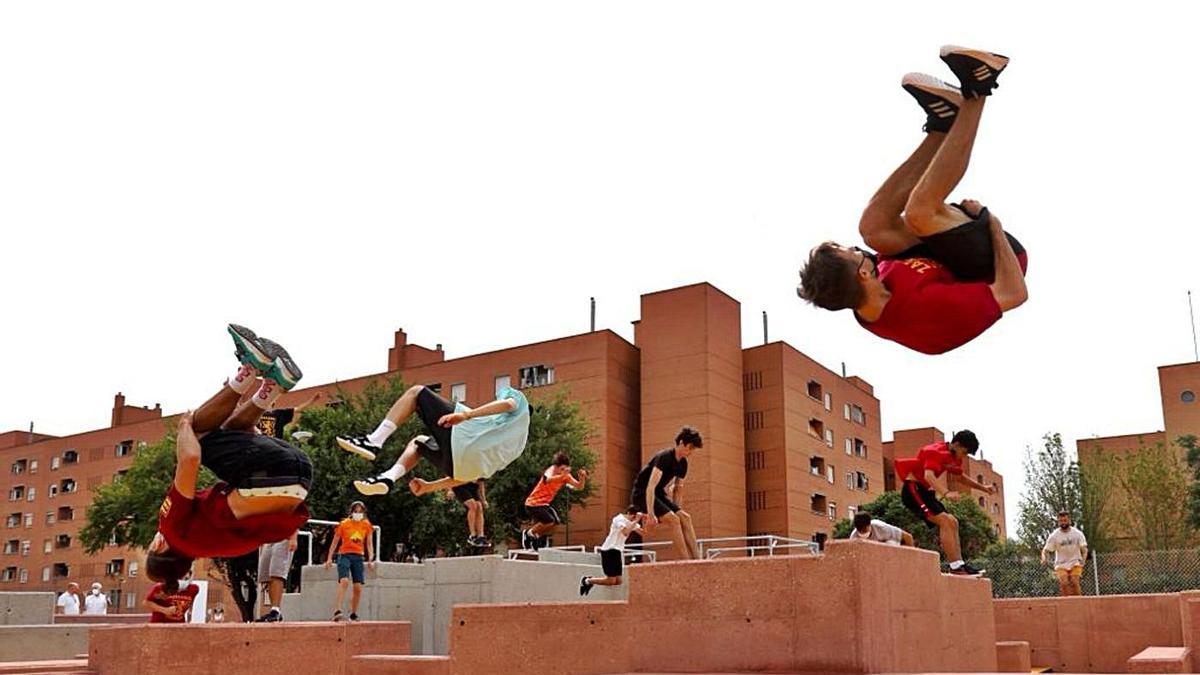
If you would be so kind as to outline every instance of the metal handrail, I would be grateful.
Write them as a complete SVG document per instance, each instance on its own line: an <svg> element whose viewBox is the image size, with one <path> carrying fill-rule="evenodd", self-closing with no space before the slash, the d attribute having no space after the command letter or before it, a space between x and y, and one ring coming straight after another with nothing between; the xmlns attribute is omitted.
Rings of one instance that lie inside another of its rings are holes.
<svg viewBox="0 0 1200 675"><path fill-rule="evenodd" d="M756 550L765 549L772 553L775 548L785 545L802 545L809 546L815 553L819 549L814 542L771 534L764 534L760 535L747 535L698 539L697 543L702 557L709 558L704 551L711 543L730 542L746 542L747 546L724 548L719 550ZM753 545L748 542L752 540L767 540L765 545Z"/></svg>
<svg viewBox="0 0 1200 675"><path fill-rule="evenodd" d="M750 545L738 547L728 547L710 548L705 551L705 559L710 560L715 558L726 552L748 552L750 557L754 557L756 551L763 550L767 551L769 556L773 556L776 550L798 548L806 548L811 553L815 555L819 552L819 545L814 542L799 542L780 544L774 546L766 545Z"/></svg>

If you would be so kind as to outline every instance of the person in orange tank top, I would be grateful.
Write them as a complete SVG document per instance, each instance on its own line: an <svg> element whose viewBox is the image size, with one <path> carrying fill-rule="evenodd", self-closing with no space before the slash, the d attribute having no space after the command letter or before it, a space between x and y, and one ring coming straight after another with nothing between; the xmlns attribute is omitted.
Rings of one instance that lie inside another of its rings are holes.
<svg viewBox="0 0 1200 675"><path fill-rule="evenodd" d="M526 511L534 522L533 526L521 532L522 548L537 550L546 544L549 536L562 521L556 511L551 505L561 488L566 486L572 489L582 489L588 475L586 470L580 470L578 479L571 475L570 459L565 453L559 452L554 456L552 465L546 469L525 502Z"/></svg>

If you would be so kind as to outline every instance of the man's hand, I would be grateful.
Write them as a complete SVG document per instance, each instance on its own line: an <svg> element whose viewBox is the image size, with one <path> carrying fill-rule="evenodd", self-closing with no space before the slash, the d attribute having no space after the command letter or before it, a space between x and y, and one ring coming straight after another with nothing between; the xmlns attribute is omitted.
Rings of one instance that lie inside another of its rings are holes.
<svg viewBox="0 0 1200 675"><path fill-rule="evenodd" d="M646 513L644 523L647 529L651 529L657 526L659 523L657 516L652 513Z"/></svg>
<svg viewBox="0 0 1200 675"><path fill-rule="evenodd" d="M468 418L465 413L456 412L454 413L448 414L441 417L438 422L439 426L447 428L457 425L467 420Z"/></svg>
<svg viewBox="0 0 1200 675"><path fill-rule="evenodd" d="M164 551L168 548L168 544L161 532L156 532L156 533L147 549L149 553L160 553Z"/></svg>
<svg viewBox="0 0 1200 675"><path fill-rule="evenodd" d="M177 427L177 445L188 444L188 447L194 445L197 451L199 450L199 442L193 428L193 420L194 414L191 410L180 416Z"/></svg>
<svg viewBox="0 0 1200 675"><path fill-rule="evenodd" d="M371 560L367 562L367 567L372 570L375 570L376 566L376 561L372 560Z"/></svg>
<svg viewBox="0 0 1200 675"><path fill-rule="evenodd" d="M418 478L414 478L409 481L409 488L412 494L416 496L421 496L427 492L429 482Z"/></svg>
<svg viewBox="0 0 1200 675"><path fill-rule="evenodd" d="M586 480L588 477L588 471L585 469L580 469L579 474L579 479L581 482Z"/></svg>
<svg viewBox="0 0 1200 675"><path fill-rule="evenodd" d="M325 569L327 569L331 568L332 564L332 559L330 558L325 561L324 565Z"/></svg>
<svg viewBox="0 0 1200 675"><path fill-rule="evenodd" d="M298 546L298 542L296 538L292 538L288 540L287 549L289 552L293 552L297 550Z"/></svg>
<svg viewBox="0 0 1200 675"><path fill-rule="evenodd" d="M176 618L180 616L180 611L178 607L174 605L163 608L165 609L161 613L170 618Z"/></svg>
<svg viewBox="0 0 1200 675"><path fill-rule="evenodd" d="M979 201L971 199L966 199L961 202L961 206L973 219L979 216L983 209L983 205Z"/></svg>

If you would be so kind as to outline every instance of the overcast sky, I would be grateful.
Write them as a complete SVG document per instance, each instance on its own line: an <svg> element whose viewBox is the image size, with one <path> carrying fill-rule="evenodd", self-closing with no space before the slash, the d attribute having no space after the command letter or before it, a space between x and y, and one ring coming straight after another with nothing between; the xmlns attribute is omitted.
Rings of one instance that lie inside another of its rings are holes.
<svg viewBox="0 0 1200 675"><path fill-rule="evenodd" d="M1050 430L1074 438L1162 429L1155 366L1193 359L1187 300L1200 241L1194 200L1200 142L1193 17L1173 5L1145 2L1112 13L1093 3L1040 3L1026 10L991 4L662 2L544 3L7 2L0 5L0 213L4 328L0 335L0 429L27 428L58 435L107 426L113 393L172 412L196 405L232 368L225 322L242 322L287 344L313 384L385 370L392 330L403 326L415 343L444 343L449 358L586 331L589 295L597 297L599 325L631 339L641 293L707 280L742 301L745 345L761 342L761 310L769 311L772 333L837 371L842 363L874 384L882 403L884 432L918 426L971 427L1007 481L1009 523L1015 518L1024 449ZM957 196L983 200L1029 248L1031 300L967 347L937 358L912 353L860 330L850 316L809 308L794 296L798 266L813 243L830 238L856 243L856 222L868 196L919 141L923 116L898 82L910 70L952 79L937 54L946 42L992 49L1013 58L986 110L972 164Z"/></svg>

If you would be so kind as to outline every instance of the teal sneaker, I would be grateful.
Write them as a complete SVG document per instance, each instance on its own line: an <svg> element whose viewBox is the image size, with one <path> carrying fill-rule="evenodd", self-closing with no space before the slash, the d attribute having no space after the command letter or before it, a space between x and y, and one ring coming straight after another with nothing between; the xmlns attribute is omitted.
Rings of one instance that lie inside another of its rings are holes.
<svg viewBox="0 0 1200 675"><path fill-rule="evenodd" d="M289 391L294 388L303 375L301 371L289 354L281 345L268 339L260 338L259 342L266 352L272 359L271 363L264 371L264 377L271 379L282 387L284 391Z"/></svg>
<svg viewBox="0 0 1200 675"><path fill-rule="evenodd" d="M266 349L262 340L251 329L232 323L226 327L235 344L235 354L240 363L265 373L273 366L275 359Z"/></svg>

